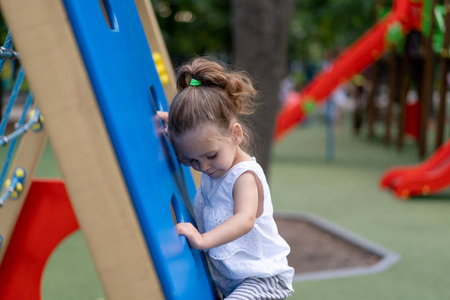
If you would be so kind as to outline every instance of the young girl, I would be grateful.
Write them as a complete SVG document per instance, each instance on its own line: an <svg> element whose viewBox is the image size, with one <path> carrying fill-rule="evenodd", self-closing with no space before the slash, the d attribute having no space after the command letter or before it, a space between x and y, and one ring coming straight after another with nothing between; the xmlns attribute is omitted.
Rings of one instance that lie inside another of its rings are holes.
<svg viewBox="0 0 450 300"><path fill-rule="evenodd" d="M257 94L246 74L225 69L220 64L208 59L198 58L180 68L177 79L178 92L171 105L169 114L162 112L157 112L164 122L170 139L181 162L201 172L201 183L194 200L194 216L198 229L190 223L180 223L175 226L178 234L186 236L191 247L206 251L210 260L211 272L214 280L226 299L285 299L291 295L294 270L288 266L286 257L291 249L279 234L273 218L273 210L269 188L263 171L254 158L244 151L243 145L246 140L246 129L240 122L240 116L252 113L253 100Z"/></svg>

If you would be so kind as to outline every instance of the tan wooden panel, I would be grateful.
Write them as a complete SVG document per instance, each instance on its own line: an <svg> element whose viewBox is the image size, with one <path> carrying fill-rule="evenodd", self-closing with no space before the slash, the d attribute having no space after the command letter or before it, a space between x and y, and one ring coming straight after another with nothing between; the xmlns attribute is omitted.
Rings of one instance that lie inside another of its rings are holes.
<svg viewBox="0 0 450 300"><path fill-rule="evenodd" d="M22 208L30 186L31 180L35 172L46 143L47 141L47 133L44 126L44 129L37 133L29 131L22 137L15 156L14 160L11 165L9 175L7 178L11 178L14 170L18 167L24 168L27 173L23 186L24 188L19 197L19 198L12 201L7 200L0 210L0 233L3 239L2 245L0 249L0 264L4 255L17 220Z"/></svg>
<svg viewBox="0 0 450 300"><path fill-rule="evenodd" d="M70 198L108 300L119 299L164 299L133 208L102 119L82 60L62 3L58 0L0 0L1 9L27 72L27 76L41 111L45 118L45 122L53 149L67 187Z"/></svg>
<svg viewBox="0 0 450 300"><path fill-rule="evenodd" d="M163 85L166 96L170 103L176 94L176 79L172 64L164 41L153 9L151 5L151 1L143 0L135 0L136 7L137 7L142 24L149 44L152 52L153 53L157 52L161 54L166 68L167 73L170 79L169 83L167 85Z"/></svg>

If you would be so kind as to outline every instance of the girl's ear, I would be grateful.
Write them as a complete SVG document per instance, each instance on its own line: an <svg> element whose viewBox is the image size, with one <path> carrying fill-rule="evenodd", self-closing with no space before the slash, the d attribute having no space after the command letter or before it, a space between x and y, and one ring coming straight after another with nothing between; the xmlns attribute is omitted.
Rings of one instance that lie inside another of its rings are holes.
<svg viewBox="0 0 450 300"><path fill-rule="evenodd" d="M240 124L238 123L233 123L231 127L231 131L233 144L238 145L242 142L243 138L243 130Z"/></svg>

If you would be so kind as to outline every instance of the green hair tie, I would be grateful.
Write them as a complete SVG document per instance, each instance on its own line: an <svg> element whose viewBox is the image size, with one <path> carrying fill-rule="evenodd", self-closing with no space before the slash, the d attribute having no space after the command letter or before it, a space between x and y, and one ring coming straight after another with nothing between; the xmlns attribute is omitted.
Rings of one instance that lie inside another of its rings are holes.
<svg viewBox="0 0 450 300"><path fill-rule="evenodd" d="M190 82L190 85L195 87L196 86L200 86L201 84L201 82L197 80L192 78Z"/></svg>

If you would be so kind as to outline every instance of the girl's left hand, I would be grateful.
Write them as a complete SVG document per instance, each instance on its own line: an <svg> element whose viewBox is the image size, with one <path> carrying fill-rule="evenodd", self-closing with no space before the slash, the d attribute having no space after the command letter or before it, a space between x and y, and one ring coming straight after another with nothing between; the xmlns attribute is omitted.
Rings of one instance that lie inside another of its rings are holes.
<svg viewBox="0 0 450 300"><path fill-rule="evenodd" d="M162 121L164 125L164 129L167 134L168 128L167 128L168 126L168 119L169 115L168 112L161 111L157 111L157 114L158 116Z"/></svg>
<svg viewBox="0 0 450 300"><path fill-rule="evenodd" d="M197 229L190 223L177 223L176 226L177 233L180 235L184 235L188 240L189 243L192 248L202 250L207 250L204 246L204 240L203 235L199 233Z"/></svg>

